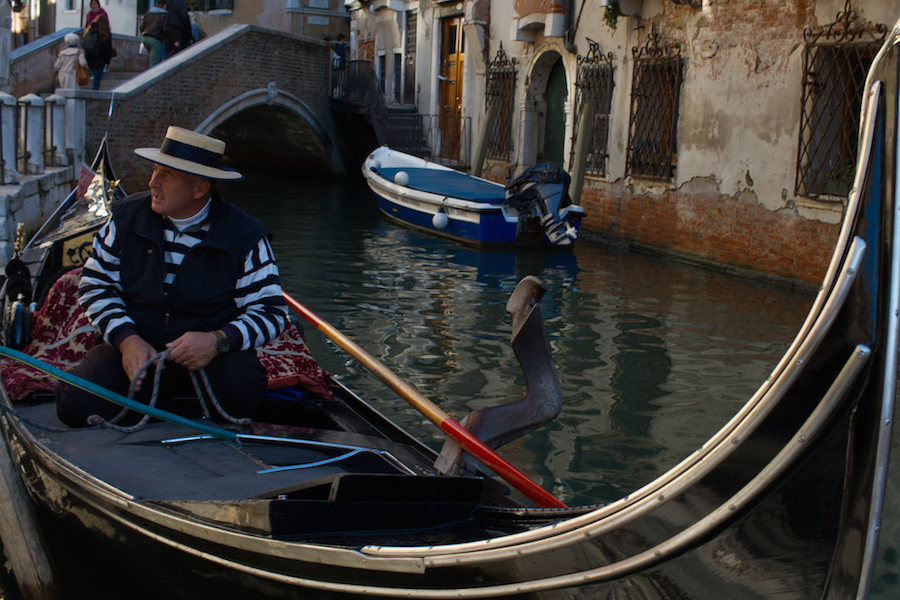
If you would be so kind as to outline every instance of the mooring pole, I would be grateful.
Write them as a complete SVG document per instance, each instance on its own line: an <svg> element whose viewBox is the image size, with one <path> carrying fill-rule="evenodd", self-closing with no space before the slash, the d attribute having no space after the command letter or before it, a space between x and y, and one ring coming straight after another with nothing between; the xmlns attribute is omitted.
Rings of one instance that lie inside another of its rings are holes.
<svg viewBox="0 0 900 600"><path fill-rule="evenodd" d="M572 203L576 205L580 205L586 161L590 148L593 130L594 112L594 108L592 103L585 103L579 126L573 164L571 168L571 180L569 194Z"/></svg>
<svg viewBox="0 0 900 600"><path fill-rule="evenodd" d="M38 525L33 505L13 459L6 423L0 419L1 430L0 435L0 505L0 538L23 597L27 600L57 600L59 595L54 576L51 560Z"/></svg>

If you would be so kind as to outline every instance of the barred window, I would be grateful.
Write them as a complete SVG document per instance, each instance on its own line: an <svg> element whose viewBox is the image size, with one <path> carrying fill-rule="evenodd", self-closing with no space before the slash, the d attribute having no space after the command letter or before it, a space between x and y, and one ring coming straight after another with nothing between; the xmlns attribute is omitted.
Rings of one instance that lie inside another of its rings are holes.
<svg viewBox="0 0 900 600"><path fill-rule="evenodd" d="M677 155L677 141L676 132L682 76L682 64L679 44L661 44L659 34L652 33L644 47L632 49L634 61L629 133L626 161L626 175L668 181L674 179Z"/></svg>
<svg viewBox="0 0 900 600"><path fill-rule="evenodd" d="M486 76L486 109L495 106L497 111L492 127L486 150L487 157L495 159L509 161L512 149L512 121L514 113L514 103L516 79L516 59L507 57L501 43L499 49L493 61L489 63Z"/></svg>
<svg viewBox="0 0 900 600"><path fill-rule="evenodd" d="M826 196L838 198L848 197L855 173L861 103L866 74L886 34L886 26L879 25L872 29L860 21L847 0L844 11L838 14L837 21L826 28L814 33L808 27L804 32L806 46L804 51L800 125L795 191L797 195L815 198Z"/></svg>
<svg viewBox="0 0 900 600"><path fill-rule="evenodd" d="M604 176L607 170L608 152L608 135L610 124L611 101L614 84L612 63L613 59L612 53L603 56L598 43L588 39L590 47L587 57L577 56L576 90L574 109L574 124L569 162L570 166L574 164L574 157L581 119L587 104L593 105L594 113L590 140L588 144L585 173Z"/></svg>
<svg viewBox="0 0 900 600"><path fill-rule="evenodd" d="M221 10L225 9L230 10L234 10L234 0L197 0L189 5L193 7L193 10L204 11L202 12L213 10ZM139 12L138 14L144 14Z"/></svg>

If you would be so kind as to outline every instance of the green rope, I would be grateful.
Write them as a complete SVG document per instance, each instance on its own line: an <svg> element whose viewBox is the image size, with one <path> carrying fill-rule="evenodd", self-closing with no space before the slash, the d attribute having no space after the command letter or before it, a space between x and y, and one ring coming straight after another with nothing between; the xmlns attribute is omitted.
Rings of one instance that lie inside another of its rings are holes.
<svg viewBox="0 0 900 600"><path fill-rule="evenodd" d="M237 441L237 434L217 427L194 421L190 419L137 402L94 383L61 370L33 357L23 353L0 345L0 356L4 356L28 365L68 384L98 396L115 404L160 420L185 427L231 441Z"/></svg>

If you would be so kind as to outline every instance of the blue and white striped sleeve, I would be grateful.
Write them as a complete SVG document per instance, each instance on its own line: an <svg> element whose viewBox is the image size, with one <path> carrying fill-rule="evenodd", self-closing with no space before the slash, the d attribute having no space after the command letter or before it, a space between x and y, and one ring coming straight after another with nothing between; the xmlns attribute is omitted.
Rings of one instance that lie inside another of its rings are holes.
<svg viewBox="0 0 900 600"><path fill-rule="evenodd" d="M282 292L278 268L270 244L264 236L253 250L249 252L245 259L241 276L235 284L235 303L241 314L227 325L235 326L241 337L240 350L254 349L278 336L285 327L288 310Z"/></svg>
<svg viewBox="0 0 900 600"><path fill-rule="evenodd" d="M122 291L120 263L121 246L116 237L117 231L112 216L100 229L94 237L91 257L85 262L78 291L79 303L93 326L99 330L107 343L114 343L110 337L116 330L121 328L134 329L134 321L128 316L124 302L120 295Z"/></svg>

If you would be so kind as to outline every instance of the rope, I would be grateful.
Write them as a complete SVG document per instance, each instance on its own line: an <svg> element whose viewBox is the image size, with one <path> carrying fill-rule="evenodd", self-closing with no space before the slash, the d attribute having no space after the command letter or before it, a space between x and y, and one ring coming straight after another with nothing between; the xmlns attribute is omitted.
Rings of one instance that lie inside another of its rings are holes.
<svg viewBox="0 0 900 600"><path fill-rule="evenodd" d="M196 371L188 371L205 419L210 419L210 413L203 394L203 389L197 379L199 374L210 400L220 416L232 423L240 425L250 424L252 419L246 418L238 419L227 413L218 401L204 369L200 369ZM126 427L115 424L120 420L131 410L124 406L119 413L108 421L96 414L89 416L88 421L89 425L102 426L124 433L133 433L143 428L149 421L150 415L146 413L136 425ZM152 364L165 362L173 348L169 348L152 357L140 366L129 386L128 399L134 400L135 386L140 379L139 375L145 372ZM153 388L148 406L155 409L158 397L162 368L157 368L154 373Z"/></svg>

